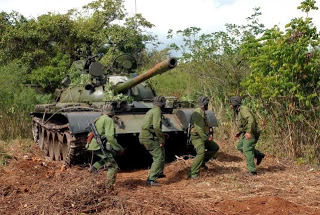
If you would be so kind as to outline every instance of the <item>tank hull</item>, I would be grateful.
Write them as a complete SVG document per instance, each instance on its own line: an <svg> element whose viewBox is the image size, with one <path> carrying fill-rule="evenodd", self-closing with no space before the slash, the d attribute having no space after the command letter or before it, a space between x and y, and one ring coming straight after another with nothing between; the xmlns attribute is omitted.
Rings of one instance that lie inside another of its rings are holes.
<svg viewBox="0 0 320 215"><path fill-rule="evenodd" d="M58 114L48 112L45 114L41 112L36 112L32 113L33 117L33 136L35 141L46 156L55 161L64 161L66 165L90 163L92 158L91 154L85 148L88 132L90 132L89 124L102 114L101 112L93 111L72 111L70 112L63 112ZM125 162L120 160L120 166L124 167L129 166L134 163L136 167L145 165L148 161L149 155L140 143L138 138L145 112L141 113L119 113L114 118L116 126L116 137L118 141L126 150L126 154L124 158ZM167 160L172 160L177 155L182 155L185 151L187 147L187 126L190 120L193 109L179 109L171 113L164 113L162 122L163 126L163 132L168 134L170 137L166 143L166 154ZM212 118L207 120L212 123L211 126L218 126L217 121L212 111L207 111L207 116Z"/></svg>

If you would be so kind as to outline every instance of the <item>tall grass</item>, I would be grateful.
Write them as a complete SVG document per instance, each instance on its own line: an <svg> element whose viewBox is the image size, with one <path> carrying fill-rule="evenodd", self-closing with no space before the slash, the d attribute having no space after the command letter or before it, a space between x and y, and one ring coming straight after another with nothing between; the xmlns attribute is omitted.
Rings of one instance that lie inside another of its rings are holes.
<svg viewBox="0 0 320 215"><path fill-rule="evenodd" d="M19 62L15 61L7 65L0 67L0 99L0 140L6 140L18 138L27 138L32 137L31 128L31 119L30 112L32 112L35 104L40 103L50 102L52 96L45 95L41 95L37 94L34 90L28 87L24 84L27 79L27 71L26 67Z"/></svg>

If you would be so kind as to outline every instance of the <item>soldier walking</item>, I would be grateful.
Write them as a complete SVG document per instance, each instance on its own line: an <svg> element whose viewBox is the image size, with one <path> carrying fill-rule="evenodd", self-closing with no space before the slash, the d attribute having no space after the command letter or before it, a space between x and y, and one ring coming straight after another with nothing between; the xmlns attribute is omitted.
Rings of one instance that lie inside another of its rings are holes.
<svg viewBox="0 0 320 215"><path fill-rule="evenodd" d="M158 177L159 178L166 177L163 173L165 161L165 151L164 147L165 141L165 137L162 131L162 108L164 108L166 100L163 96L157 96L153 98L154 107L147 112L144 118L139 138L140 143L143 144L148 151L152 155L153 161L147 179L147 185L156 186L161 185L156 181Z"/></svg>
<svg viewBox="0 0 320 215"><path fill-rule="evenodd" d="M234 112L237 120L237 125L238 131L234 137L241 137L236 147L240 152L244 154L246 160L248 173L250 175L257 175L257 170L256 166L254 162L254 158L257 158L256 164L259 165L262 161L265 156L266 155L255 149L256 144L260 136L260 131L257 124L255 117L249 108L241 104L241 97L237 96L230 97L230 106Z"/></svg>
<svg viewBox="0 0 320 215"><path fill-rule="evenodd" d="M86 146L87 150L94 151L95 154L101 158L101 159L93 164L89 169L90 173L96 172L104 166L108 167L107 174L105 184L107 189L113 190L116 179L118 169L118 165L114 158L118 152L121 156L124 152L124 150L120 144L119 145L115 136L115 127L113 119L111 118L114 114L114 110L112 104L107 104L102 107L102 115L95 120L95 125L104 145L106 144L110 144L112 150L105 150L105 155L101 150L100 146L97 142L96 138L94 138L92 132L89 136Z"/></svg>
<svg viewBox="0 0 320 215"><path fill-rule="evenodd" d="M191 116L191 141L195 149L197 154L192 163L189 175L193 179L198 179L200 170L201 167L207 170L206 162L208 162L216 153L219 149L219 146L213 141L213 137L210 133L210 129L207 120L206 116L205 111L208 110L209 98L205 96L201 96L198 100L198 106L195 110Z"/></svg>

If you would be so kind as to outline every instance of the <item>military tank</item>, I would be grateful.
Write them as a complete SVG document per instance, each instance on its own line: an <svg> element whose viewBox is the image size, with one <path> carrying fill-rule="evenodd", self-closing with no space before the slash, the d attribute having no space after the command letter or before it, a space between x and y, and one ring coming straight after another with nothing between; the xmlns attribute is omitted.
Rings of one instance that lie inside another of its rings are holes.
<svg viewBox="0 0 320 215"><path fill-rule="evenodd" d="M137 63L134 57L126 54L117 57L109 68L96 61L97 56L91 56L75 62L75 67L90 77L89 83L83 84L71 84L70 78L68 77L62 81L62 87L56 90L55 97L55 103L36 105L33 112L31 114L33 118L33 136L35 141L42 151L52 160L63 161L68 165L90 162L91 156L85 148L87 135L90 131L89 124L101 115L101 109L104 104L108 103L112 104L115 110L114 120L116 125L116 137L119 143L124 147L126 152L124 156L118 161L120 166L124 165L137 167L137 163L146 163L146 159L150 159L149 155L139 142L138 137L145 113L153 107L152 100L156 94L149 84L145 81L156 75L159 75L172 69L177 66L177 58L169 58L157 64L149 70L139 75L135 76L135 71ZM186 147L187 137L187 132L193 105L189 102L180 102L174 97L166 97L167 102L163 111L163 116L162 120L163 128L163 132L167 133L170 137L166 143L166 155L167 159L171 159L176 155L183 154ZM219 126L213 111L207 111L208 122L211 127Z"/></svg>

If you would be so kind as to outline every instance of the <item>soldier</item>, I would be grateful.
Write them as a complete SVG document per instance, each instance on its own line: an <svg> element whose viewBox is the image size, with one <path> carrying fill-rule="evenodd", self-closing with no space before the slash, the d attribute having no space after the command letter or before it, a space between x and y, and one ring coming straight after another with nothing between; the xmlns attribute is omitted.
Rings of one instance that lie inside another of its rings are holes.
<svg viewBox="0 0 320 215"><path fill-rule="evenodd" d="M108 168L107 172L106 183L105 181L106 188L112 190L114 186L118 169L118 165L114 158L118 152L120 156L125 152L121 145L119 145L115 137L115 128L113 119L111 118L114 114L114 110L112 105L107 104L102 107L102 115L96 119L95 124L97 130L100 136L103 141L103 144L108 143L112 147L111 151L105 150L106 157L102 152L100 147L96 140L93 136L89 134L89 136L86 147L87 149L95 152L101 159L93 164L89 169L89 172L93 173L97 171L104 166Z"/></svg>
<svg viewBox="0 0 320 215"><path fill-rule="evenodd" d="M266 155L255 149L255 146L258 140L260 135L260 131L257 124L255 117L249 108L241 104L241 97L237 96L230 97L230 106L234 112L237 119L237 123L238 131L234 137L241 137L236 147L240 152L244 154L246 160L248 172L249 175L255 175L257 174L256 170L256 166L254 162L254 158L257 159L256 163L258 166Z"/></svg>
<svg viewBox="0 0 320 215"><path fill-rule="evenodd" d="M213 141L213 137L209 130L209 126L207 121L205 112L208 108L209 98L205 96L200 96L198 102L198 106L195 110L191 116L191 141L195 149L197 154L192 163L190 171L190 177L193 179L199 179L200 166L201 167L207 170L206 162L210 160L216 153L219 149L219 146Z"/></svg>
<svg viewBox="0 0 320 215"><path fill-rule="evenodd" d="M154 107L147 112L144 118L139 138L140 143L143 144L148 151L152 155L153 161L147 179L147 185L156 186L161 185L156 181L158 177L159 178L166 177L163 173L165 161L165 151L164 147L165 141L165 137L162 131L162 113L161 109L165 106L166 99L162 96L157 96L153 99Z"/></svg>

